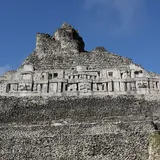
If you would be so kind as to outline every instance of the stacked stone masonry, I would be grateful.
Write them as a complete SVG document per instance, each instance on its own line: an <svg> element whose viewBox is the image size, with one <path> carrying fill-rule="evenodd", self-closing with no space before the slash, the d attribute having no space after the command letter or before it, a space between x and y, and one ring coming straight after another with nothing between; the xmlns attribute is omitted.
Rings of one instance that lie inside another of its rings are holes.
<svg viewBox="0 0 160 160"><path fill-rule="evenodd" d="M34 95L55 95L59 96L68 95L76 96L81 95L97 95L120 94L127 94L131 93L140 94L159 93L160 89L160 78L157 77L153 78L143 69L134 65L128 66L129 70L122 71L117 69L103 69L101 70L93 69L88 66L78 66L69 70L58 69L52 70L35 71L31 65L25 65L15 73L7 80L1 80L0 86L0 90L1 94Z"/></svg>

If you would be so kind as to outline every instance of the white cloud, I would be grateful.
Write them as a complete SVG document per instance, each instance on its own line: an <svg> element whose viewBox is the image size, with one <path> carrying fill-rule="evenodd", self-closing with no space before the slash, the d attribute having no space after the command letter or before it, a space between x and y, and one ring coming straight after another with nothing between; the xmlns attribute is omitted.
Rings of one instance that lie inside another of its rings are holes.
<svg viewBox="0 0 160 160"><path fill-rule="evenodd" d="M109 30L116 33L114 34L124 34L132 32L144 21L145 17L145 11L146 9L145 0L85 0L84 8L89 11L91 11L96 14L95 19L96 22L97 20L99 24L100 23L107 29L111 29Z"/></svg>
<svg viewBox="0 0 160 160"><path fill-rule="evenodd" d="M0 66L0 76L4 75L3 74L11 69L9 65L4 65L6 66Z"/></svg>

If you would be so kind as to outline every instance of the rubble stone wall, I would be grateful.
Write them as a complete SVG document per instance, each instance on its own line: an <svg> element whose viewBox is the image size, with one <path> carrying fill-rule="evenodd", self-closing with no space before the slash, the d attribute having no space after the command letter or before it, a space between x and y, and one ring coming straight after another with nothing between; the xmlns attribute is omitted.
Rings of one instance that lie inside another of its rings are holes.
<svg viewBox="0 0 160 160"><path fill-rule="evenodd" d="M156 100L154 101L149 101L145 100L145 97L137 98L133 96L108 96L103 98L98 98L52 97L49 98L35 97L26 98L28 97L0 97L0 123L1 121L0 130L0 158L4 160L11 159L20 160L31 159L49 159L60 159L67 160L71 159L92 160L146 160L149 158L149 151L150 135L155 131L159 129L157 124L158 120L156 113L160 110L160 102Z"/></svg>

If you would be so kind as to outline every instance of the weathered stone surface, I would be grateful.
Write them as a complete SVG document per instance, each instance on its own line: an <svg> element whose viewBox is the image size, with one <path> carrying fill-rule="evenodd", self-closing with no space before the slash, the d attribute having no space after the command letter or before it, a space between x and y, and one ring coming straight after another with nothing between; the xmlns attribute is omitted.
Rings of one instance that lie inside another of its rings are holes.
<svg viewBox="0 0 160 160"><path fill-rule="evenodd" d="M57 68L67 68L64 66L68 63L70 63L67 65L71 65L73 61L72 59L77 57L78 56L80 52L84 52L84 47L85 45L82 38L79 35L78 31L77 31L70 25L66 23L64 23L61 28L57 29L53 36L47 34L41 33L37 33L36 50L24 61L23 65L26 64L30 64L34 65L35 69L38 69L36 70L47 68L48 70L48 67L52 69ZM69 61L67 62L67 60L71 60ZM56 62L55 64L53 63ZM73 55L74 53L74 57Z"/></svg>
<svg viewBox="0 0 160 160"><path fill-rule="evenodd" d="M149 157L148 149L150 140L150 136L156 129L153 119L157 117L153 117L160 107L160 101L148 101L143 98L136 98L133 96L119 96L115 98L109 96L104 98L72 98L68 97L64 98L53 98L31 97L33 98L21 97L18 98L14 97L0 97L0 119L1 123L0 130L0 158L4 160L11 159L20 160L31 159L49 159L47 160L56 159L63 159L67 160L71 159L80 160L108 160L147 160Z"/></svg>
<svg viewBox="0 0 160 160"><path fill-rule="evenodd" d="M83 65L94 64L98 64L97 68L105 68L124 67L129 64L133 63L130 59L117 55L115 55L109 52L103 47L98 47L94 50L92 52L88 52L84 50L85 45L83 40L80 36L77 30L76 30L70 25L66 23L63 23L61 28L57 29L53 36L47 34L39 33L37 35L36 50L24 61L23 65L28 64L32 64L35 68L36 70L51 68L49 69L60 68L67 68L69 69L76 64ZM56 63L54 65L54 62L58 62Z"/></svg>
<svg viewBox="0 0 160 160"><path fill-rule="evenodd" d="M102 120L104 118L110 120L122 120L124 121L130 118L130 120L134 119L145 120L149 117L149 121L154 115L154 118L158 117L157 113L160 108L160 103L156 101L148 101L144 99L137 99L132 96L118 96L116 99L109 96L102 98L86 98L74 99L68 97L64 98L58 98L49 97L51 98L31 97L30 98L24 97L18 97L20 98L12 97L1 97L0 102L0 109L1 107L0 116L0 123L8 123L13 122L18 123L19 121L25 123L30 123L38 121L44 121L44 119L48 121L59 119L65 120L68 119L72 120L74 122L81 122Z"/></svg>
<svg viewBox="0 0 160 160"><path fill-rule="evenodd" d="M148 138L149 134L144 128L148 129L149 125L143 124L122 124L105 124L101 125L97 124L99 130L104 130L106 133L93 133L93 129L97 125L84 125L62 126L50 127L52 126L40 127L31 127L27 126L19 128L9 127L3 128L3 133L1 132L1 136L3 134L3 138L0 143L1 143L2 149L0 155L1 158L6 159L13 159L17 160L19 159L23 160L28 158L29 159L37 159L35 160L44 159L49 159L47 160L56 159L63 159L67 160L71 159L78 160L87 160L91 159L98 160L102 159L105 160L125 160L129 159L138 160L147 160L148 156ZM109 125L115 128L115 126L120 130L121 126L124 129L120 131L114 132L105 131L107 126ZM88 129L92 131L91 133L86 133Z"/></svg>

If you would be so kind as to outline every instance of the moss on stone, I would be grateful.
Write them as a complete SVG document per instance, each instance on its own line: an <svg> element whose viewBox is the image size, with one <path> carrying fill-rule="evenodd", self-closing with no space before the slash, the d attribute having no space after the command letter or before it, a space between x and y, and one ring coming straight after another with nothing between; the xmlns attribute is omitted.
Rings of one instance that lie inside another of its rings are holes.
<svg viewBox="0 0 160 160"><path fill-rule="evenodd" d="M150 156L149 160L159 160L160 158L160 134L157 132L155 132L155 133L151 135L150 140L150 148L149 146L150 150L150 154L149 152Z"/></svg>
<svg viewBox="0 0 160 160"><path fill-rule="evenodd" d="M155 132L155 133L151 135L150 140L150 141L154 146L159 148L160 150L160 134L157 132Z"/></svg>

